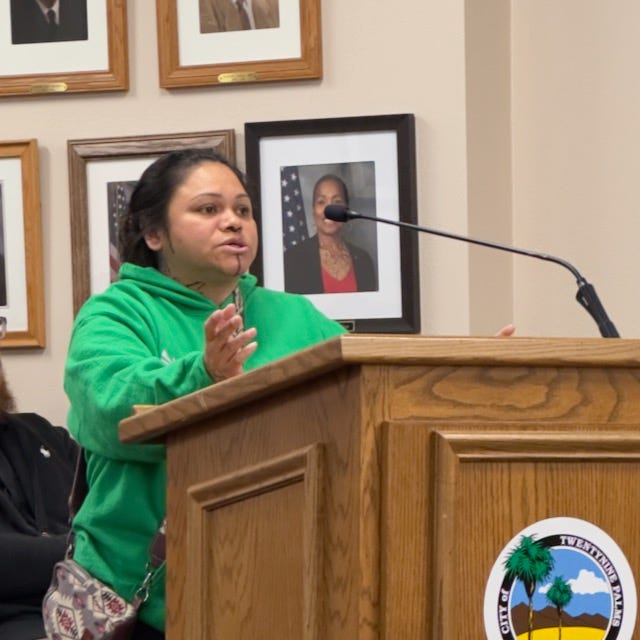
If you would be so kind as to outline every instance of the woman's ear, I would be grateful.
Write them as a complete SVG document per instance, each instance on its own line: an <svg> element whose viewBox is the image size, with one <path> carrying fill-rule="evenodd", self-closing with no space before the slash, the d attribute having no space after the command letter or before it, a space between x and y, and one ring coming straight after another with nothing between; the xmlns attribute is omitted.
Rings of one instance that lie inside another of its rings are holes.
<svg viewBox="0 0 640 640"><path fill-rule="evenodd" d="M146 232L143 237L148 248L154 251L158 251L162 249L163 245L163 234L156 229Z"/></svg>

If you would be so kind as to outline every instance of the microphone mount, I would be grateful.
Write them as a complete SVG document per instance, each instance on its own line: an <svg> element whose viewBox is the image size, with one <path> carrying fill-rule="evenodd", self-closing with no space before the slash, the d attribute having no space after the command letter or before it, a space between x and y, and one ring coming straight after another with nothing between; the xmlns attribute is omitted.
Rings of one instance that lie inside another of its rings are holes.
<svg viewBox="0 0 640 640"><path fill-rule="evenodd" d="M595 321L602 337L611 338L620 337L616 328L608 316L594 288L571 263L561 258L547 254L517 248L512 246L447 232L405 222L375 217L353 211L341 205L329 205L324 210L325 218L340 222L346 222L352 219L365 219L423 232L434 235L512 253L528 256L555 263L569 270L576 279L578 286L576 299L587 311Z"/></svg>

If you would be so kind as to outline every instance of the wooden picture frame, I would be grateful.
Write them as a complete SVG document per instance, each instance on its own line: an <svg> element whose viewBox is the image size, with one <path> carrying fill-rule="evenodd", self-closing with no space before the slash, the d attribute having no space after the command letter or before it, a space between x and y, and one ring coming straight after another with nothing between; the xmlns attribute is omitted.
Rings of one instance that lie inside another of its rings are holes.
<svg viewBox="0 0 640 640"><path fill-rule="evenodd" d="M184 148L210 148L227 158L231 163L235 163L235 131L231 129L191 133L169 134L77 140L70 140L67 144L68 151L71 222L71 237L73 276L73 302L75 314L90 295L106 288L112 279L109 262L113 260L110 241L113 219L108 200L109 184L130 185L138 179L144 169L163 153ZM128 198L125 202L119 201L113 206L122 207L128 203Z"/></svg>
<svg viewBox="0 0 640 640"><path fill-rule="evenodd" d="M68 93L127 90L129 86L127 25L127 0L87 0L86 36L71 40L52 42L37 41L13 43L13 21L9 0L5 0L0 6L0 96L7 95L61 94ZM22 2L33 0L16 0Z"/></svg>
<svg viewBox="0 0 640 640"><path fill-rule="evenodd" d="M246 31L238 30L230 23L221 24L222 18L214 18L213 9L209 15L201 14L196 0L156 0L160 86L167 88L219 85L233 83L251 83L322 78L322 53L320 0L263 0L273 3L278 25L268 28L257 28ZM212 3L230 0L207 0Z"/></svg>
<svg viewBox="0 0 640 640"><path fill-rule="evenodd" d="M0 142L0 251L0 316L6 318L7 332L0 345L1 349L45 347L44 291L43 276L41 214L38 149L36 139L14 141Z"/></svg>
<svg viewBox="0 0 640 640"><path fill-rule="evenodd" d="M322 176L332 175L331 182L345 184L347 206L364 214L415 224L417 216L414 118L412 114L245 123L246 166L248 179L255 189L256 213L261 243L252 271L266 288L304 294L325 314L341 322L353 332L415 333L420 331L418 248L417 234L399 231L398 227L355 219L339 229L348 245L357 284L356 291L326 293L323 282L325 271L321 270L317 239L313 241L315 221L322 223L322 214L313 215L313 196ZM297 246L304 243L304 250Z"/></svg>

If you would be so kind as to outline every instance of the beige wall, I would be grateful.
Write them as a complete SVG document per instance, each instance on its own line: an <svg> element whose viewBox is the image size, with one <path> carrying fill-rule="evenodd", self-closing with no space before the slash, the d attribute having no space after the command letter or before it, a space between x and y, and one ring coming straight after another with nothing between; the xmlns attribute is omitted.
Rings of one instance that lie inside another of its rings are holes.
<svg viewBox="0 0 640 640"><path fill-rule="evenodd" d="M510 57L510 0L491 0L487 2L467 0L465 17L466 49L466 112L467 138L468 234L474 238L489 239L507 245L511 244L512 228L512 215ZM469 248L469 282L470 332L474 334L492 334L500 327L513 320L513 303L512 254L475 246Z"/></svg>
<svg viewBox="0 0 640 640"><path fill-rule="evenodd" d="M513 242L567 258L595 287L623 338L640 336L638 305L638 240L640 233L638 174L640 147L640 85L636 80L640 46L636 28L640 20L640 4L633 0L513 0L512 9ZM514 273L514 317L525 332L537 335L594 336L594 323L573 298L577 287L571 275L559 267L517 258Z"/></svg>
<svg viewBox="0 0 640 640"><path fill-rule="evenodd" d="M164 91L158 87L154 1L129 1L129 49L131 85L128 93L0 98L0 140L35 137L39 140L44 240L47 346L44 350L3 352L3 362L22 411L38 411L57 423L64 423L67 404L62 389L62 372L72 321L71 268L66 140L71 139L234 128L236 132L239 165L244 166L243 124L248 121L348 116L410 112L416 115L420 223L460 233L467 233L557 253L574 262L593 281L624 336L637 334L633 317L631 245L635 225L632 162L637 91L631 61L638 56L630 30L640 11L631 0L563 0L559 3L536 0L467 0L466 15L464 0L406 0L401 11L397 4L379 0L355 1L323 0L324 80ZM500 257L447 240L421 237L422 323L423 333L454 334L487 333L512 320L527 335L598 335L594 324L573 299L575 291L570 273L523 258ZM537 298L549 300L554 307L547 317L537 309Z"/></svg>

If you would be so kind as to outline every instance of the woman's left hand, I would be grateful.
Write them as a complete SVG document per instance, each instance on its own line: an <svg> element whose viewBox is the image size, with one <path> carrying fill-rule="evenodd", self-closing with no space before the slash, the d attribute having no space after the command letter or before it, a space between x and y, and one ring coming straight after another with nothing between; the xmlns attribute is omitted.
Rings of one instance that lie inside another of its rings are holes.
<svg viewBox="0 0 640 640"><path fill-rule="evenodd" d="M495 337L507 337L512 336L515 332L515 326L511 324L509 324L504 327L497 333L496 332Z"/></svg>

